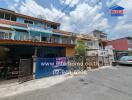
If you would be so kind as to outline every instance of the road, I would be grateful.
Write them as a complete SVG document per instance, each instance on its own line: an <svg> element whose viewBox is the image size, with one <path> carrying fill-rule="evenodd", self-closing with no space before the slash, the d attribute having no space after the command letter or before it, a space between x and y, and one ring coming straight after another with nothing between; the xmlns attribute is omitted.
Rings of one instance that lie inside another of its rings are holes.
<svg viewBox="0 0 132 100"><path fill-rule="evenodd" d="M37 90L35 91L29 92L15 96L10 97L2 99L0 99L1 100L132 100L132 67L118 66L119 67L111 68L110 70L110 68L99 70L92 72L88 72L88 74L87 75L77 76L64 82L51 87L46 89Z"/></svg>

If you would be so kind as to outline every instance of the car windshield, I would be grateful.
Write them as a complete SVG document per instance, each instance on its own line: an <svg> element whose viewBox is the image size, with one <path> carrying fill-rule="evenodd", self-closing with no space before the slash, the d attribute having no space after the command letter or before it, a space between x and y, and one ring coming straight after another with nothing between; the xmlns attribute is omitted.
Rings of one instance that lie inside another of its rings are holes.
<svg viewBox="0 0 132 100"><path fill-rule="evenodd" d="M119 59L121 60L132 60L132 56L124 56Z"/></svg>

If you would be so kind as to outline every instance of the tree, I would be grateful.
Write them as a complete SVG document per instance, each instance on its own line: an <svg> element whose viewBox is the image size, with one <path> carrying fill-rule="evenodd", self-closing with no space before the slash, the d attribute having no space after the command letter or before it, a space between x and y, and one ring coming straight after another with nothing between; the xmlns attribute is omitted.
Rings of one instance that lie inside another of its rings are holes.
<svg viewBox="0 0 132 100"><path fill-rule="evenodd" d="M86 50L85 42L83 41L77 41L76 49L76 53L81 56L85 56Z"/></svg>
<svg viewBox="0 0 132 100"><path fill-rule="evenodd" d="M78 53L78 57L77 58L79 62L80 59L79 58L81 57L81 60L83 63L84 64L82 68L84 69L82 70L86 70L85 62L86 62L85 56L86 52L86 46L84 41L80 40L81 41L77 41L76 50L77 55Z"/></svg>

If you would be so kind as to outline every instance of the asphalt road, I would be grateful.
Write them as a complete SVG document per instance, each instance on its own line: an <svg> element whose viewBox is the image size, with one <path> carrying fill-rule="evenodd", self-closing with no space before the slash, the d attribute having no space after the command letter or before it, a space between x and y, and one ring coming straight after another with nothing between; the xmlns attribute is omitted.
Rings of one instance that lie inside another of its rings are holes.
<svg viewBox="0 0 132 100"><path fill-rule="evenodd" d="M118 67L111 69L105 69L97 71L92 72L88 72L88 74L87 75L77 76L74 78L68 80L60 84L58 84L49 88L30 92L15 96L2 99L0 99L1 100L132 100L132 67L125 67L121 66L123 67Z"/></svg>

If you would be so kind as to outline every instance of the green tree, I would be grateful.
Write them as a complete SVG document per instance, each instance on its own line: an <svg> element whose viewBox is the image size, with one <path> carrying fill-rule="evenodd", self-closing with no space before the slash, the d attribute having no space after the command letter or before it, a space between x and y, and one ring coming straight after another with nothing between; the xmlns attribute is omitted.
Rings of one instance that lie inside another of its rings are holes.
<svg viewBox="0 0 132 100"><path fill-rule="evenodd" d="M76 53L81 56L85 56L86 50L85 42L83 41L77 41L76 49Z"/></svg>

